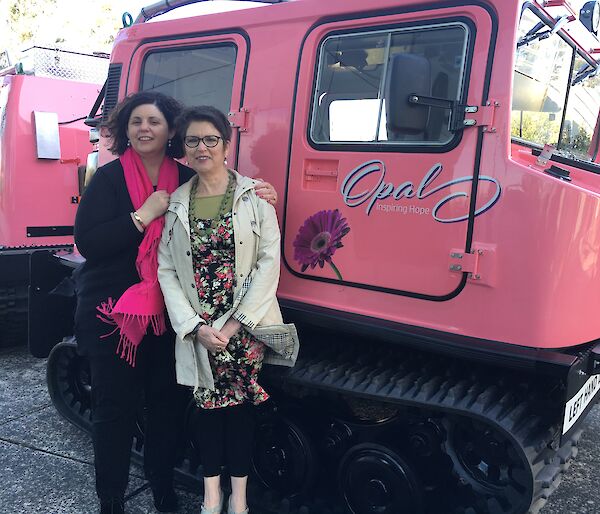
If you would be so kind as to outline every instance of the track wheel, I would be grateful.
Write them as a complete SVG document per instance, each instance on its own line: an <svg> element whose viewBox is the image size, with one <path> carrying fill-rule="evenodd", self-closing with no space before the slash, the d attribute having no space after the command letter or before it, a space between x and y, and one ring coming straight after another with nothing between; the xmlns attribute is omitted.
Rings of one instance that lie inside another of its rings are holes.
<svg viewBox="0 0 600 514"><path fill-rule="evenodd" d="M252 462L254 471L263 484L269 489L289 497L307 492L312 488L317 472L317 466L316 453L312 443L305 433L293 422L284 418L268 419L258 425L257 430Z"/></svg>
<svg viewBox="0 0 600 514"><path fill-rule="evenodd" d="M511 513L526 512L531 500L533 481L528 463L508 437L491 427L471 419L456 418L447 422L447 435L446 450L453 462L454 472L462 484L470 486L481 501L485 499L486 505L477 510L488 513Z"/></svg>
<svg viewBox="0 0 600 514"><path fill-rule="evenodd" d="M64 340L53 348L48 358L47 365L47 380L48 390L53 403L58 412L65 418L79 428L88 432L91 431L91 393L89 363L85 358L78 355L76 351L77 346L74 338Z"/></svg>
<svg viewBox="0 0 600 514"><path fill-rule="evenodd" d="M392 450L384 446L371 443L363 443L350 448L341 461L338 476L340 490L349 511L355 514L417 514L422 512L422 502L421 491L414 473L410 467Z"/></svg>

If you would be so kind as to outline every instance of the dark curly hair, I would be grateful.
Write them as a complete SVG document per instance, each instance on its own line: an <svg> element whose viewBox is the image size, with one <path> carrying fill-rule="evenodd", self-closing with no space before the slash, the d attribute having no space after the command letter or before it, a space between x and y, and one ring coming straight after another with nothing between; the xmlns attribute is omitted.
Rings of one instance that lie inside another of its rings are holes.
<svg viewBox="0 0 600 514"><path fill-rule="evenodd" d="M139 106L150 104L155 105L165 117L170 131L175 129L175 120L182 110L182 106L178 101L171 97L158 92L150 91L142 91L125 97L111 112L106 122L103 126L107 128L110 136L112 139L112 145L108 148L113 154L122 155L126 150L128 146L127 127L132 111ZM184 153L182 141L175 131L175 135L171 140L171 146L166 148L166 155L175 158L183 157Z"/></svg>
<svg viewBox="0 0 600 514"><path fill-rule="evenodd" d="M179 140L183 142L189 125L194 122L209 122L215 127L225 142L230 143L232 135L232 129L226 115L218 109L212 106L204 105L186 108L181 112L176 121L176 130Z"/></svg>

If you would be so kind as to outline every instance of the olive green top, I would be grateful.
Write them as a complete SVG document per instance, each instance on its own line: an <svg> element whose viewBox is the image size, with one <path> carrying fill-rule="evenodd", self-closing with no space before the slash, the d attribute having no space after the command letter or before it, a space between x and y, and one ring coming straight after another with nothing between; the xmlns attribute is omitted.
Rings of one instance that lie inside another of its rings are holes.
<svg viewBox="0 0 600 514"><path fill-rule="evenodd" d="M215 219L219 214L219 210L225 194L197 198L199 197L192 197L190 200L190 209L198 219ZM231 196L224 208L225 212L231 211L233 204L233 197Z"/></svg>

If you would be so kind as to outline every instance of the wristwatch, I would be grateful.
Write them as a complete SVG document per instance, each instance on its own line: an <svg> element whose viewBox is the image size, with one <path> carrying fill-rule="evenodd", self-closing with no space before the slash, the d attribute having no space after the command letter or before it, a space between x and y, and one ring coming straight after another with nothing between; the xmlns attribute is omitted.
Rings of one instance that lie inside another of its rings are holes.
<svg viewBox="0 0 600 514"><path fill-rule="evenodd" d="M203 324L204 323L200 322L191 330L190 334L193 340L195 340L197 332Z"/></svg>

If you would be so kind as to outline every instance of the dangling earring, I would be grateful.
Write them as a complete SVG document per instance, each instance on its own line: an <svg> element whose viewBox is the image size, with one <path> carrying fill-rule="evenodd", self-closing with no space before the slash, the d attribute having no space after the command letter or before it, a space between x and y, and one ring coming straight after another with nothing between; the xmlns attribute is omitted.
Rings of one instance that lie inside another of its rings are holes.
<svg viewBox="0 0 600 514"><path fill-rule="evenodd" d="M127 141L127 146L130 147L131 145L129 138Z"/></svg>
<svg viewBox="0 0 600 514"><path fill-rule="evenodd" d="M225 158L224 161L224 165L227 165L227 158Z"/></svg>
<svg viewBox="0 0 600 514"><path fill-rule="evenodd" d="M170 148L172 147L172 142L170 138L168 141L167 147Z"/></svg>

